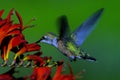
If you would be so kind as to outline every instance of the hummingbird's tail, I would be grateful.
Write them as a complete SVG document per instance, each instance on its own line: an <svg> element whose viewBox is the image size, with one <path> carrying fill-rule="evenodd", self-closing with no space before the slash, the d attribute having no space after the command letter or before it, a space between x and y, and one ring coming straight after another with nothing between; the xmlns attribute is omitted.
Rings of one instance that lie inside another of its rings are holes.
<svg viewBox="0 0 120 80"><path fill-rule="evenodd" d="M82 59L90 61L95 61L97 60L93 57L92 57L88 54L82 50L81 49L80 54L79 56L75 56L77 57L75 58Z"/></svg>
<svg viewBox="0 0 120 80"><path fill-rule="evenodd" d="M80 56L85 60L91 61L95 61L97 60L93 57L85 55L86 56Z"/></svg>

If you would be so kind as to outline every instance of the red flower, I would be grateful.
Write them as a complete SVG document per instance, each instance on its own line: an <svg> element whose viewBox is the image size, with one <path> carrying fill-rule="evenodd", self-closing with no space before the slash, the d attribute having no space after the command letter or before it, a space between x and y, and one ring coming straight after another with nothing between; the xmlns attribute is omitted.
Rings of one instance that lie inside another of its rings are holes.
<svg viewBox="0 0 120 80"><path fill-rule="evenodd" d="M31 60L34 61L34 65L36 65L40 67L42 66L43 67L46 63L47 65L47 61L52 59L50 58L52 57L42 57L35 55L30 55L26 56L23 60L23 61L27 60ZM37 65L38 62L39 65Z"/></svg>
<svg viewBox="0 0 120 80"><path fill-rule="evenodd" d="M12 14L13 16L14 10L13 8L9 13L6 19L3 20L1 17L4 11L5 10L1 10L0 13L0 34L1 32L0 37L0 43L2 54L2 58L4 61L3 66L7 64L10 51L15 47L17 47L21 49L19 50L18 50L14 58L14 60L12 64L13 66L16 61L16 58L20 55L26 52L35 51L40 50L40 46L35 43L29 44L27 42L24 38L24 34L23 36L22 31L23 30L29 26L26 27L26 25L24 28L23 24L22 19L18 12L16 10L15 13L19 21L19 23L17 24L13 24L13 21L11 19ZM23 44L23 47L22 48L18 46L22 45L20 44Z"/></svg>
<svg viewBox="0 0 120 80"><path fill-rule="evenodd" d="M37 51L41 50L40 49L40 45L36 44L37 43L34 43L30 44L25 44L15 55L14 60L20 55L26 52Z"/></svg>
<svg viewBox="0 0 120 80"><path fill-rule="evenodd" d="M12 48L16 47L21 44L24 43L26 43L26 40L22 39L21 36L17 35L12 38L10 40L7 47L6 53L4 53L4 60L8 60L8 57L10 52Z"/></svg>
<svg viewBox="0 0 120 80"><path fill-rule="evenodd" d="M13 8L9 13L6 19L2 19L1 17L4 11L5 10L1 10L0 13L0 34L1 32L0 37L0 44L2 59L4 60L4 64L2 65L6 65L7 63L9 53L12 48L18 46L18 44L17 42L14 46L13 41L14 39L14 41L19 39L14 36L19 35L21 35L22 34L20 28L20 26L23 26L19 24L13 24L13 21L11 21L11 16L12 16L14 12ZM22 41L17 41L20 42Z"/></svg>
<svg viewBox="0 0 120 80"><path fill-rule="evenodd" d="M39 57L37 53L37 55L35 54L33 55L29 55L24 58L23 61L28 60L30 60L34 61L36 66L34 67L32 75L29 77L28 76L28 80L30 77L30 80L48 80L46 79L50 80L51 69L52 68L45 65L46 64L51 60L51 57ZM39 65L36 64L39 63ZM41 54L41 53L40 52L40 54ZM48 62L47 63L47 61L48 61Z"/></svg>
<svg viewBox="0 0 120 80"><path fill-rule="evenodd" d="M37 67L36 69L35 67L33 73L30 78L32 79L30 80L48 80L46 79L51 80L49 79L48 79L50 75L51 71L51 68L49 67Z"/></svg>
<svg viewBox="0 0 120 80"><path fill-rule="evenodd" d="M49 65L42 67L35 67L32 75L31 76L31 80L75 80L76 76L74 76L72 70L70 66L70 64L68 64L68 66L70 70L70 74L62 74L63 61L57 63L56 61L56 63L57 66L58 64L57 69L53 77L50 76L51 70L51 69L55 64L53 64L52 67L51 67L51 65L49 67Z"/></svg>
<svg viewBox="0 0 120 80"><path fill-rule="evenodd" d="M0 41L0 45L1 43L5 37L9 36L13 36L21 33L20 27L23 25L17 24L12 24L11 17L11 16L14 12L13 8L8 15L6 19L3 20L1 17L4 11L5 10L0 11L0 33L1 31L0 38L1 36Z"/></svg>
<svg viewBox="0 0 120 80"><path fill-rule="evenodd" d="M50 62L52 58L50 57L44 56L46 57L40 57L41 53L42 54L40 51L41 46L36 43L33 43L29 44L28 41L26 41L22 32L25 29L32 26L23 26L23 23L22 18L16 10L15 12L13 8L9 13L5 20L1 18L1 17L4 11L5 10L1 10L0 13L0 45L2 60L3 58L4 62L2 65L3 66L7 65L8 59L10 55L11 50L12 51L16 54L15 55L12 62L11 66L14 66L16 62L18 63L17 66L19 66L19 67L23 65L24 61L28 61L28 63L33 61L34 63L33 67L34 66L32 75L29 77L27 77L19 78L19 80L28 80L26 79L35 80L75 80L75 76L73 74L72 70L70 66L70 64L68 64L68 66L70 70L70 74L62 74L63 61L57 62L50 64ZM18 80L18 79L13 76L15 67L9 71L5 73L0 75L0 80ZM20 22L16 24L15 25L11 19L11 16L15 13L19 21ZM33 52L31 51L36 51L38 52L32 55L28 55L22 58L20 58L22 54L23 55L27 52ZM57 69L53 77L51 77L51 75L52 67L56 67L57 65ZM29 64L26 65L29 66Z"/></svg>
<svg viewBox="0 0 120 80"><path fill-rule="evenodd" d="M62 64L58 66L55 74L54 75L53 80L75 80L74 77L70 64L68 64L68 66L70 70L70 74L62 74L62 70L63 64Z"/></svg>

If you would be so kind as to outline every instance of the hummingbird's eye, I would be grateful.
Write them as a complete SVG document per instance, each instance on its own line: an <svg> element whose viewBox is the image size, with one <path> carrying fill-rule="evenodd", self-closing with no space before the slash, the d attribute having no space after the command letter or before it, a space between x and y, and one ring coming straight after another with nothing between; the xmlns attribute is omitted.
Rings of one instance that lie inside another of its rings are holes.
<svg viewBox="0 0 120 80"><path fill-rule="evenodd" d="M46 40L49 38L46 36L42 36L42 38L40 39Z"/></svg>
<svg viewBox="0 0 120 80"><path fill-rule="evenodd" d="M46 39L43 35L41 39Z"/></svg>

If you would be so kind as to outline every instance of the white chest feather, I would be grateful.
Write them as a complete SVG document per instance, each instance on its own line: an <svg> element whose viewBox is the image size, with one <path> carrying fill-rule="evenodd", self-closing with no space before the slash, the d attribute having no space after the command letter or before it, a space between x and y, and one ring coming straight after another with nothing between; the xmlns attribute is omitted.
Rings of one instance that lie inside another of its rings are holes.
<svg viewBox="0 0 120 80"><path fill-rule="evenodd" d="M55 37L52 41L52 45L56 47L58 47L57 37L56 39Z"/></svg>

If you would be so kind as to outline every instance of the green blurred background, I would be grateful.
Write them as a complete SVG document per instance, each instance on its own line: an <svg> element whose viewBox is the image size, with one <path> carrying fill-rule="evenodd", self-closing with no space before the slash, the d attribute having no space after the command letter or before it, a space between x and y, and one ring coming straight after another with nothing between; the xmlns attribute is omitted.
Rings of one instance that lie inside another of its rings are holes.
<svg viewBox="0 0 120 80"><path fill-rule="evenodd" d="M71 62L71 64L74 74L80 73L79 72L83 69L87 70L86 71L83 75L85 77L81 79L84 80L119 80L120 78L120 41L119 33L120 29L120 10L120 1L118 0L0 0L0 9L4 9L6 11L5 12L3 16L4 18L12 8L13 8L18 11L21 15L23 19L24 24L27 24L28 21L33 18L36 18L36 21L35 21L30 24L35 24L36 26L32 28L28 29L27 29L22 33L24 33L26 38L30 43L35 41L37 40L43 35L48 32L53 32L57 34L58 34L57 29L56 21L58 17L65 14L68 18L70 27L72 32L75 29L85 20L92 14L96 11L101 8L105 8L104 12L96 28L87 39L82 46L82 50L83 49L88 52L97 59L97 63L96 61L95 63L81 60L79 60L76 62ZM45 44L41 43L43 44L39 44L43 47L41 49L44 54L42 55L52 56L54 61L55 60L60 60L62 59L66 61L64 62L68 62L68 58L64 57L57 49L49 45ZM30 74L31 70L26 68L17 68L20 72L20 74L15 74L15 76L21 76ZM8 70L9 69L8 67L4 68L0 67L0 73L2 73ZM68 73L68 69L64 69L67 71Z"/></svg>

